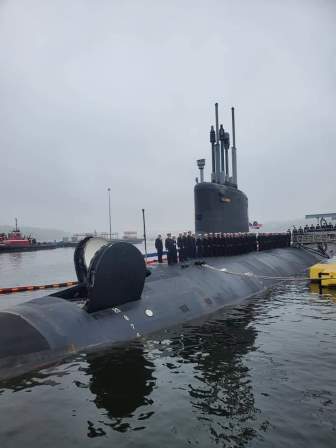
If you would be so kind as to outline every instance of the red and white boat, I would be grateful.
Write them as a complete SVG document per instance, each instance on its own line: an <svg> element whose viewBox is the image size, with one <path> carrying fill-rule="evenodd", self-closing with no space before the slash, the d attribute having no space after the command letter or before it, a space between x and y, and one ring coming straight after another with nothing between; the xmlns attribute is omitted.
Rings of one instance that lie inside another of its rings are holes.
<svg viewBox="0 0 336 448"><path fill-rule="evenodd" d="M258 223L257 221L253 221L253 223L249 223L249 227L252 229L259 230L262 226L263 224Z"/></svg>
<svg viewBox="0 0 336 448"><path fill-rule="evenodd" d="M30 247L32 244L32 238L23 236L17 226L17 219L15 219L16 224L15 225L15 229L11 232L7 234L3 233L0 234L0 247L2 248L9 247L7 248L16 247Z"/></svg>

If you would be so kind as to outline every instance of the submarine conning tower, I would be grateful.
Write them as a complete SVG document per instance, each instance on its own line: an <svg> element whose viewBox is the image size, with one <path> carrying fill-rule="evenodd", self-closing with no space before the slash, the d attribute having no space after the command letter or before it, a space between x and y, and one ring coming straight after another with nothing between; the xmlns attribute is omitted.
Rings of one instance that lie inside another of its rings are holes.
<svg viewBox="0 0 336 448"><path fill-rule="evenodd" d="M200 178L196 180L196 184L194 188L195 212L195 230L197 234L213 233L217 233L221 232L226 233L249 232L248 207L248 200L246 195L238 189L237 176L237 161L235 139L235 112L233 107L231 108L232 124L232 141L231 154L232 172L230 176L229 162L230 134L226 132L222 124L219 127L218 114L218 102L215 105L215 117L216 121L215 126L211 126L210 132L210 136L212 163L211 182L204 181L204 173L205 159L201 159L197 160L197 164L200 171Z"/></svg>

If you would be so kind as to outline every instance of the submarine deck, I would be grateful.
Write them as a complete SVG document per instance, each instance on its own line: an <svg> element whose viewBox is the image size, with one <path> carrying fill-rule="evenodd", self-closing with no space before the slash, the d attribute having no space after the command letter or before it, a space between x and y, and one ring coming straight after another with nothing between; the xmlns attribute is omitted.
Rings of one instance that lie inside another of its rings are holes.
<svg viewBox="0 0 336 448"><path fill-rule="evenodd" d="M227 306L264 292L281 277L291 277L302 272L320 259L318 256L302 249L286 248L226 257L205 258L206 265L196 265L192 261L185 269L180 265L171 266L158 264L150 268L152 275L147 277L141 299L103 310L89 313L76 303L61 298L66 291L32 300L0 312L0 340L7 342L0 344L0 368L1 376L7 376L9 368L22 372L65 357L71 353L96 350L109 346L125 342L196 319L205 317ZM220 271L224 268L233 273L251 273L254 275L234 275Z"/></svg>

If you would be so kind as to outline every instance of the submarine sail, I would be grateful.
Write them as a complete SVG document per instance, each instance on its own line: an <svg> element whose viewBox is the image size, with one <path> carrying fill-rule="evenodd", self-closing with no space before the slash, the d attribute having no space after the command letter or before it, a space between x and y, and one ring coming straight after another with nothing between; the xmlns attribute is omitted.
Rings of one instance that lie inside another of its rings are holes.
<svg viewBox="0 0 336 448"><path fill-rule="evenodd" d="M210 136L210 140L212 151L212 165L211 182L205 182L203 172L205 159L197 160L200 171L200 182L195 185L194 190L195 212L195 230L197 234L216 233L226 233L249 232L248 207L248 198L242 191L238 189L237 174L237 163L235 137L235 113L234 108L231 109L232 115L232 146L231 150L232 168L232 172L230 176L229 162L230 134L224 130L223 125L218 125L218 102L215 106L216 131L211 125Z"/></svg>

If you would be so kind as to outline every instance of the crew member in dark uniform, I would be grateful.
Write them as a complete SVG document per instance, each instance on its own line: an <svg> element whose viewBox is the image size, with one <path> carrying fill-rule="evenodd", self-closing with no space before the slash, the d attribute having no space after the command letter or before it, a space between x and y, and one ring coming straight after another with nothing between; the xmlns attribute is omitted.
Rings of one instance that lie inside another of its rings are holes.
<svg viewBox="0 0 336 448"><path fill-rule="evenodd" d="M225 256L226 254L226 235L223 233L221 233L220 240L220 254L221 256Z"/></svg>
<svg viewBox="0 0 336 448"><path fill-rule="evenodd" d="M176 264L178 262L177 251L176 244L177 246L176 238L174 235L172 238L172 254L173 264Z"/></svg>
<svg viewBox="0 0 336 448"><path fill-rule="evenodd" d="M196 241L196 256L199 258L203 257L203 246L202 235L200 234L198 234Z"/></svg>
<svg viewBox="0 0 336 448"><path fill-rule="evenodd" d="M169 232L167 235L167 237L165 240L165 248L167 251L167 257L168 265L170 265L174 264L174 258L173 241Z"/></svg>
<svg viewBox="0 0 336 448"><path fill-rule="evenodd" d="M217 235L219 234L215 233L213 235L213 256L218 256L218 240Z"/></svg>
<svg viewBox="0 0 336 448"><path fill-rule="evenodd" d="M202 249L203 257L208 257L209 255L209 247L208 238L208 234L204 234L202 240Z"/></svg>
<svg viewBox="0 0 336 448"><path fill-rule="evenodd" d="M191 231L188 231L187 240L187 256L189 259L193 258L193 242L192 235Z"/></svg>
<svg viewBox="0 0 336 448"><path fill-rule="evenodd" d="M162 263L163 245L162 238L160 234L159 234L155 241L155 247L157 251L158 258L158 262L161 263Z"/></svg>
<svg viewBox="0 0 336 448"><path fill-rule="evenodd" d="M209 250L208 256L213 257L214 255L214 246L213 233L209 233L208 238L208 252Z"/></svg>
<svg viewBox="0 0 336 448"><path fill-rule="evenodd" d="M183 247L183 238L182 233L179 233L179 235L177 239L177 245L179 258L179 262L183 262L185 257Z"/></svg>
<svg viewBox="0 0 336 448"><path fill-rule="evenodd" d="M197 251L196 248L196 239L195 234L192 234L192 258L196 258Z"/></svg>
<svg viewBox="0 0 336 448"><path fill-rule="evenodd" d="M188 241L187 232L184 232L182 238L183 256L184 261L186 261L188 258Z"/></svg>

